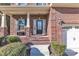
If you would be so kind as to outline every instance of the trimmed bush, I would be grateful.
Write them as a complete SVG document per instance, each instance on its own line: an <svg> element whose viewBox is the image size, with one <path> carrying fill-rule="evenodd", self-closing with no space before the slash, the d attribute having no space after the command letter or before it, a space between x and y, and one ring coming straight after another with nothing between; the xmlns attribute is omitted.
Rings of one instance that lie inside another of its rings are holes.
<svg viewBox="0 0 79 59"><path fill-rule="evenodd" d="M8 43L19 42L21 42L20 38L19 38L16 36L8 36L5 38Z"/></svg>
<svg viewBox="0 0 79 59"><path fill-rule="evenodd" d="M16 36L1 36L0 39L0 46L3 46L10 43L17 42L21 42L20 38Z"/></svg>
<svg viewBox="0 0 79 59"><path fill-rule="evenodd" d="M2 47L1 49L0 47L0 56L26 56L27 54L27 48L23 43L19 42L14 42L16 43L11 43Z"/></svg>
<svg viewBox="0 0 79 59"><path fill-rule="evenodd" d="M66 46L62 44L59 44L55 41L53 41L51 45L52 49L52 55L57 56L62 56L64 53Z"/></svg>

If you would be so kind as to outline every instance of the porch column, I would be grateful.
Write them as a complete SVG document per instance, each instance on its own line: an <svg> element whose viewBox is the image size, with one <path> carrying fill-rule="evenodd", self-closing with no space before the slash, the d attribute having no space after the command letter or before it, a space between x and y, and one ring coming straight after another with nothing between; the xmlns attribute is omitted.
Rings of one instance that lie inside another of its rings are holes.
<svg viewBox="0 0 79 59"><path fill-rule="evenodd" d="M6 15L4 14L2 14L1 26L2 27L7 27L6 20Z"/></svg>
<svg viewBox="0 0 79 59"><path fill-rule="evenodd" d="M30 27L30 15L31 14L27 13L27 27Z"/></svg>
<svg viewBox="0 0 79 59"><path fill-rule="evenodd" d="M4 36L8 34L6 21L6 15L4 14L0 15L2 16L1 23L1 36Z"/></svg>
<svg viewBox="0 0 79 59"><path fill-rule="evenodd" d="M47 34L46 33L46 20L43 20L43 35Z"/></svg>
<svg viewBox="0 0 79 59"><path fill-rule="evenodd" d="M27 13L27 27L26 25L27 29L26 31L26 35L29 39L30 33L30 15L31 14Z"/></svg>

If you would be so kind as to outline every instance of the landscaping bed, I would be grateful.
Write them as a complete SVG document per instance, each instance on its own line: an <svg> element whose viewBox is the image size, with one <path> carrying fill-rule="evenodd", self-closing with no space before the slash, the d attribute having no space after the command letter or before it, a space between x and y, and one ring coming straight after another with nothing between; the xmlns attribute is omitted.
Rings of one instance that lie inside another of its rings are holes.
<svg viewBox="0 0 79 59"><path fill-rule="evenodd" d="M26 45L22 43L20 39L16 36L5 36L7 37L2 36L1 38L0 36L0 56L27 56L28 54L28 49L29 49Z"/></svg>
<svg viewBox="0 0 79 59"><path fill-rule="evenodd" d="M4 46L0 48L0 56L26 56L27 54L27 47L23 44L20 42L14 42L16 43L11 43Z"/></svg>

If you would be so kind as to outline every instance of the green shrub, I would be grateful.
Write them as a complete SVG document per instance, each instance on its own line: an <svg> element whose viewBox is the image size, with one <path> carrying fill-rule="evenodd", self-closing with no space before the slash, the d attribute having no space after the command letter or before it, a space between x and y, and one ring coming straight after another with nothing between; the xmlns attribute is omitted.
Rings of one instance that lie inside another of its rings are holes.
<svg viewBox="0 0 79 59"><path fill-rule="evenodd" d="M3 46L10 43L17 42L21 42L20 38L19 38L16 36L1 36L0 39L0 46Z"/></svg>
<svg viewBox="0 0 79 59"><path fill-rule="evenodd" d="M19 42L21 42L20 38L19 38L16 36L8 36L5 38L8 43Z"/></svg>
<svg viewBox="0 0 79 59"><path fill-rule="evenodd" d="M58 56L62 56L64 53L66 46L62 44L59 44L55 41L53 41L51 45L53 52L52 50L52 55Z"/></svg>
<svg viewBox="0 0 79 59"><path fill-rule="evenodd" d="M0 48L0 56L26 56L27 54L27 48L23 43L19 42L14 42L16 43L11 43L4 46Z"/></svg>

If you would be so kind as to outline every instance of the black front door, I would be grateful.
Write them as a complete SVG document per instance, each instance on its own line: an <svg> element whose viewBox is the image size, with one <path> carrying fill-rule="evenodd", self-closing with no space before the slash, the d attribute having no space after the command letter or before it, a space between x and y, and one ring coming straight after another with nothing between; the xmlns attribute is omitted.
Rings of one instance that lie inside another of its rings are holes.
<svg viewBox="0 0 79 59"><path fill-rule="evenodd" d="M36 23L36 29L37 27L36 33L38 34L42 34L43 32L43 20L37 20Z"/></svg>

